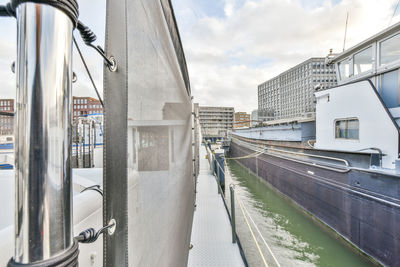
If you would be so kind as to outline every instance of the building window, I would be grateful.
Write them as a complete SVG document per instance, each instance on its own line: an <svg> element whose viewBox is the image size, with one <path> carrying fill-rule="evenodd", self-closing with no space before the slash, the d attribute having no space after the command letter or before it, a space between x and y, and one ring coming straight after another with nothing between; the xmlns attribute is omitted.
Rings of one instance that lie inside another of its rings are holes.
<svg viewBox="0 0 400 267"><path fill-rule="evenodd" d="M400 34L397 34L388 39L381 42L380 45L380 49L379 53L380 57L380 65L382 65L390 63L400 59Z"/></svg>
<svg viewBox="0 0 400 267"><path fill-rule="evenodd" d="M342 80L349 77L350 71L349 60L347 59L344 60L338 63L338 65L340 77Z"/></svg>
<svg viewBox="0 0 400 267"><path fill-rule="evenodd" d="M345 139L358 140L359 138L359 120L355 118L350 118L346 119L339 119L335 120L335 138L338 139Z"/></svg>
<svg viewBox="0 0 400 267"><path fill-rule="evenodd" d="M368 71L372 69L372 48L371 46L359 52L354 55L354 75L355 75Z"/></svg>

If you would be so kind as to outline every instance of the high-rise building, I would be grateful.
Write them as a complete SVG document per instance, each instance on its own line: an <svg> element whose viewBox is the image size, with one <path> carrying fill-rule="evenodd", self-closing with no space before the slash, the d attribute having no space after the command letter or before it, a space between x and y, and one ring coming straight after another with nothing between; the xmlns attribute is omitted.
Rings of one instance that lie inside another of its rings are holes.
<svg viewBox="0 0 400 267"><path fill-rule="evenodd" d="M14 99L0 99L0 112L3 112L3 114L0 114L0 135L13 135L14 133Z"/></svg>
<svg viewBox="0 0 400 267"><path fill-rule="evenodd" d="M251 122L250 125L251 127L255 127L258 123L259 118L258 113L258 109L255 109L257 110L253 110L251 113L251 117L250 115Z"/></svg>
<svg viewBox="0 0 400 267"><path fill-rule="evenodd" d="M73 120L75 121L79 116L84 115L94 114L103 113L103 108L100 101L97 99L90 97L75 97L74 95L73 100Z"/></svg>
<svg viewBox="0 0 400 267"><path fill-rule="evenodd" d="M248 114L245 112L235 112L234 117L234 128L250 127L250 114Z"/></svg>
<svg viewBox="0 0 400 267"><path fill-rule="evenodd" d="M321 89L329 88L337 85L337 81L334 66L325 64L325 58L311 58L263 83L258 86L258 101L259 119L266 120L272 120L287 119L299 117L311 117L315 116L315 101L314 92L316 88Z"/></svg>
<svg viewBox="0 0 400 267"><path fill-rule="evenodd" d="M215 139L220 139L227 136L228 131L232 130L234 118L234 107L213 107L199 106L199 114L202 136L203 134L203 138L217 140Z"/></svg>

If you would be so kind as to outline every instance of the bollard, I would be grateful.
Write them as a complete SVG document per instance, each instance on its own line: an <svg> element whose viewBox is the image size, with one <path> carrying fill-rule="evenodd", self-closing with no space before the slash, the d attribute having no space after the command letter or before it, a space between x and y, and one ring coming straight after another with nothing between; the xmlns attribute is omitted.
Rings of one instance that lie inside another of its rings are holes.
<svg viewBox="0 0 400 267"><path fill-rule="evenodd" d="M232 243L236 243L236 231L235 214L235 206L234 189L234 185L231 184L230 187L231 206L231 217L232 239Z"/></svg>

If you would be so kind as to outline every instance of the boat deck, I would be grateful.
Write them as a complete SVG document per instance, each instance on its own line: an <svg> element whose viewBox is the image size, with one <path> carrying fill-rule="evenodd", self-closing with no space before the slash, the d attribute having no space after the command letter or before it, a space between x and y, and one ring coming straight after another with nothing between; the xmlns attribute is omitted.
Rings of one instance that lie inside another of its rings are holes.
<svg viewBox="0 0 400 267"><path fill-rule="evenodd" d="M220 267L227 266L231 267L238 266L244 266L240 253L238 245L232 243L231 226L229 218L224 206L223 201L217 190L217 183L210 169L209 163L206 157L206 151L204 145L200 149L200 172L198 178L196 202L196 210L194 214L194 218L191 239L192 248L189 253L188 267L207 266L211 267L216 266Z"/></svg>

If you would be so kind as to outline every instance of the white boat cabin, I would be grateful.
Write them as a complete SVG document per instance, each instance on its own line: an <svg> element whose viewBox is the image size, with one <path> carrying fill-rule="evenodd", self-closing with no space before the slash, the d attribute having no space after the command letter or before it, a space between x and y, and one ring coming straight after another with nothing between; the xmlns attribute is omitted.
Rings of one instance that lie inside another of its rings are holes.
<svg viewBox="0 0 400 267"><path fill-rule="evenodd" d="M395 169L395 162L399 156L399 144L400 100L400 23L398 23L338 55L328 55L326 64L334 64L336 69L338 86L330 89L316 92L316 141L315 148L328 150L377 152L383 154L381 167Z"/></svg>

